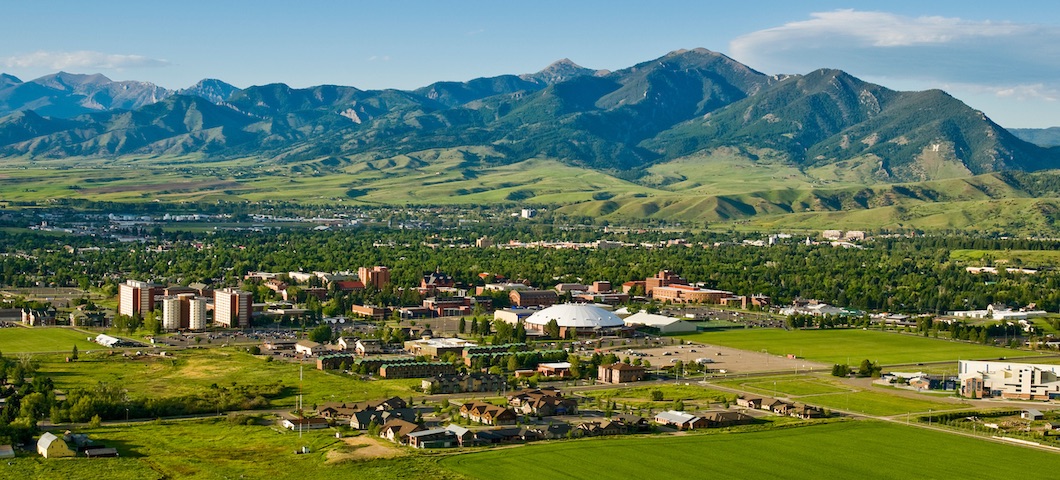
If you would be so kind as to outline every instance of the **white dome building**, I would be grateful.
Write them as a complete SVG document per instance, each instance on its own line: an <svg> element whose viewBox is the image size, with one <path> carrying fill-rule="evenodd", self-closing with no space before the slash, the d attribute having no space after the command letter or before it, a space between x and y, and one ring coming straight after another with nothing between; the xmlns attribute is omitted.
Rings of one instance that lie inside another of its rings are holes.
<svg viewBox="0 0 1060 480"><path fill-rule="evenodd" d="M560 328L560 336L567 336L566 332L570 329L575 329L579 335L587 335L599 334L603 330L622 329L625 325L624 321L613 313L591 304L562 304L546 308L531 315L525 320L526 329L535 331L543 332L546 326L551 320L555 320Z"/></svg>

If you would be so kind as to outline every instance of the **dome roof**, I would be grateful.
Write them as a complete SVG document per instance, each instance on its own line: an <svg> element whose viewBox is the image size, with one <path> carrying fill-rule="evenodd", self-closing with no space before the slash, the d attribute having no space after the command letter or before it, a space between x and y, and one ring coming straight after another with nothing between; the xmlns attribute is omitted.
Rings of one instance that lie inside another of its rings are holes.
<svg viewBox="0 0 1060 480"><path fill-rule="evenodd" d="M619 327L624 326L624 322L615 314L593 305L585 304L562 304L546 308L533 314L527 318L526 323L537 325L546 325L551 320L555 319L560 327L592 328L597 327Z"/></svg>

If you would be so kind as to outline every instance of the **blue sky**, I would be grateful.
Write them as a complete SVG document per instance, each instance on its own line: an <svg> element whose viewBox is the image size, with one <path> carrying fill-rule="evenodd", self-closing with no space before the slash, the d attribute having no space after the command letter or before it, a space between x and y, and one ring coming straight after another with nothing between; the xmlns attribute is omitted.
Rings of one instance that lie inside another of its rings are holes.
<svg viewBox="0 0 1060 480"><path fill-rule="evenodd" d="M765 73L803 74L818 68L839 68L859 77L898 90L944 89L1007 127L1060 127L1060 7L1044 2L1023 2L1007 7L1000 2L939 1L837 2L748 1L744 2L680 1L661 2L544 0L517 3L494 1L342 1L304 0L297 2L223 0L166 2L113 0L104 2L42 0L7 3L0 18L0 71L28 80L60 70L78 73L102 73L115 80L145 80L169 88L184 88L203 78L219 78L240 87L281 82L297 87L325 84L351 85L363 89L392 88L411 89L441 80L468 80L476 77L537 71L558 59L568 58L585 67L618 70L682 48L703 47L726 54Z"/></svg>

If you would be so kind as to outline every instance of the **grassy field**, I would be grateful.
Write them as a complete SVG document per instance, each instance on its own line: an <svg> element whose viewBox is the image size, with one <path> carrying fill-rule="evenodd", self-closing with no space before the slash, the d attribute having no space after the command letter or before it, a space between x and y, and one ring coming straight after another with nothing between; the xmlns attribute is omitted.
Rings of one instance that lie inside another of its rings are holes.
<svg viewBox="0 0 1060 480"><path fill-rule="evenodd" d="M687 340L753 351L766 351L777 355L793 354L810 360L828 363L848 363L856 365L864 358L882 365L925 362L954 361L961 359L986 359L1029 354L1029 352L1016 352L1009 349L870 330L850 329L818 330L741 329L735 330L682 335Z"/></svg>
<svg viewBox="0 0 1060 480"><path fill-rule="evenodd" d="M18 458L10 465L0 466L0 478L79 478L134 479L138 480L178 478L185 479L330 479L459 478L459 476L440 469L434 459L409 454L410 450L389 446L385 440L380 448L397 458L383 459L354 459L350 453L357 449L334 437L332 429L306 432L302 435L273 426L242 426L219 420L136 424L127 426L109 426L81 431L95 441L119 449L120 459L45 459L35 456ZM310 447L310 454L295 455L294 451L303 445Z"/></svg>
<svg viewBox="0 0 1060 480"><path fill-rule="evenodd" d="M817 395L850 392L849 388L823 380L818 377L812 377L766 379L751 381L734 381L725 383L735 383L743 388L765 394L780 394L788 396Z"/></svg>
<svg viewBox="0 0 1060 480"><path fill-rule="evenodd" d="M1060 251L1036 250L985 250L960 249L949 252L952 260L976 263L980 263L989 258L995 262L1007 264L998 267L1012 267L1019 265L1031 268L1060 265Z"/></svg>
<svg viewBox="0 0 1060 480"><path fill-rule="evenodd" d="M891 394L887 392L874 389L854 392L819 395L800 399L801 401L822 407L847 411L851 411L880 416L889 416L928 411L951 410L970 407L970 404L946 402L932 399L926 396L922 398L913 398Z"/></svg>
<svg viewBox="0 0 1060 480"><path fill-rule="evenodd" d="M274 406L294 406L299 384L299 366L295 363L280 361L269 362L251 355L228 348L224 349L197 349L178 351L171 357L123 357L119 354L111 355L99 354L82 355L80 361L67 363L59 356L40 356L40 374L52 377L58 389L83 388L94 386L99 382L122 385L133 396L171 397L191 394L215 384L222 385L270 385L278 382L289 387L282 398L272 401ZM324 372L315 369L315 364L305 364L303 388L305 405L334 401L361 401L398 395L406 399L412 392L410 386L421 384L419 379L361 381L353 377Z"/></svg>
<svg viewBox="0 0 1060 480"><path fill-rule="evenodd" d="M900 425L870 422L844 422L748 433L584 440L537 445L450 457L442 460L441 465L474 478L493 479L552 478L630 478L787 478L794 479L845 478L904 479L913 477L946 479L967 477L967 471L992 472L997 458L1005 458L1027 468L1025 475L1053 476L1060 455ZM908 457L909 452L931 452L931 458L960 459L961 468L954 468L951 462L923 464L889 460Z"/></svg>
<svg viewBox="0 0 1060 480"><path fill-rule="evenodd" d="M100 348L99 345L88 341L87 337L96 335L67 328L52 327L40 328L9 327L0 329L0 353L7 354L12 354L30 352L57 352L70 353L75 345L82 352Z"/></svg>

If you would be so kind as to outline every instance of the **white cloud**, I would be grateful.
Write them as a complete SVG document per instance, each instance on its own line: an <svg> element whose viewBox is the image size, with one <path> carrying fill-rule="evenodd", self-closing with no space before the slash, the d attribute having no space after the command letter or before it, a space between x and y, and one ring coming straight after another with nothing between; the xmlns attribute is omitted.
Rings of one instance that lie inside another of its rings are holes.
<svg viewBox="0 0 1060 480"><path fill-rule="evenodd" d="M730 41L730 52L733 58L772 73L805 73L818 68L839 68L856 75L899 77L937 82L977 83L983 85L1056 85L1060 78L1060 26L970 20L938 16L908 17L890 13L848 10L811 14L809 19L749 33Z"/></svg>
<svg viewBox="0 0 1060 480"><path fill-rule="evenodd" d="M385 62L390 61L391 57L387 55L380 56L378 55L373 55L367 58L367 60L371 62L377 61L381 61Z"/></svg>
<svg viewBox="0 0 1060 480"><path fill-rule="evenodd" d="M22 69L39 68L54 70L81 69L113 69L163 67L170 65L168 61L137 55L110 54L92 51L54 52L42 51L27 54L7 57L0 60L0 64L8 68L18 68Z"/></svg>

